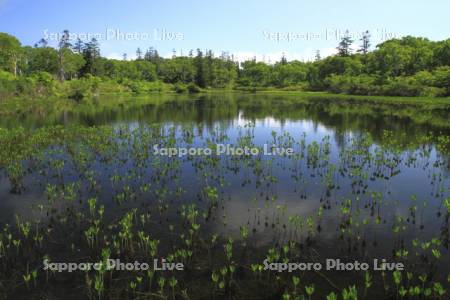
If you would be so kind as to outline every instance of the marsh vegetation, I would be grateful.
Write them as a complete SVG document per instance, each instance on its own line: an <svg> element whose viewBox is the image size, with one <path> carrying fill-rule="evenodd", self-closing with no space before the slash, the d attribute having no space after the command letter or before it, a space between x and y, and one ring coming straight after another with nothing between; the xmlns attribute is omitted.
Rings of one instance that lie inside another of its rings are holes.
<svg viewBox="0 0 450 300"><path fill-rule="evenodd" d="M42 117L36 115L3 115L0 127L0 296L5 299L81 298L98 299L324 299L447 299L449 282L450 156L449 112L445 105L392 104L387 101L365 101L341 102L326 98L303 100L294 95L225 93L205 96L187 96L150 102L136 101L118 106L83 105L67 110L56 110ZM278 262L323 262L328 258L338 258L344 261L371 261L375 258L404 263L406 271L315 271L277 272L264 270L263 261ZM97 270L58 273L43 269L43 262L99 262L110 258L126 262L151 262L154 258L184 263L185 271L119 271ZM229 156L221 155L173 157L154 155L152 147L157 144L161 147L213 147L217 144L258 147L269 144L279 148L294 148L295 155L262 156Z"/></svg>

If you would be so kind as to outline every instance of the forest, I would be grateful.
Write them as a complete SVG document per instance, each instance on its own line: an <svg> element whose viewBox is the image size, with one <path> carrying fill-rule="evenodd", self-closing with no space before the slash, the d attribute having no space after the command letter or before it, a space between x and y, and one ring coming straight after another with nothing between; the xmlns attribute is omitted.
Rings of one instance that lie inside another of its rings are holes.
<svg viewBox="0 0 450 300"><path fill-rule="evenodd" d="M274 89L297 91L320 91L358 95L446 97L450 95L450 39L439 41L432 41L426 38L407 36L400 39L391 39L372 47L370 33L366 30L359 41L354 41L347 33L337 46L337 54L322 58L318 50L314 61L288 61L285 57L273 64L259 62L255 59L239 62L229 52L223 52L218 55L211 50L192 49L186 56L173 55L170 59L160 56L156 48L151 47L146 50L137 49L135 59L129 60L125 53L123 60L102 58L99 42L93 39L88 42L70 40L70 31L64 30L56 47L50 47L47 40L42 39L33 46L23 46L17 38L7 33L0 33L0 98L5 99L16 97L37 97L60 96L79 100L99 93L118 92L130 92L138 94L153 92L163 92L194 93L210 89L233 89L251 91Z"/></svg>

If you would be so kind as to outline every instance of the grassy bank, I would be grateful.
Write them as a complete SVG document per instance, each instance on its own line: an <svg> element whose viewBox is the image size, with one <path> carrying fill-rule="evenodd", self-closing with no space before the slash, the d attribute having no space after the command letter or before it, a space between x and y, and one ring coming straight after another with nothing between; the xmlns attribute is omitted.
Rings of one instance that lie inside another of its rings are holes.
<svg viewBox="0 0 450 300"><path fill-rule="evenodd" d="M294 95L303 98L314 100L314 99L343 101L342 102L348 101L388 103L391 104L406 105L416 105L434 107L450 107L450 97L411 97L389 96L371 96L357 95L337 94L325 92L318 92L286 91L282 90L270 89L271 90L259 91L256 93L261 94L270 94L279 93L285 95Z"/></svg>

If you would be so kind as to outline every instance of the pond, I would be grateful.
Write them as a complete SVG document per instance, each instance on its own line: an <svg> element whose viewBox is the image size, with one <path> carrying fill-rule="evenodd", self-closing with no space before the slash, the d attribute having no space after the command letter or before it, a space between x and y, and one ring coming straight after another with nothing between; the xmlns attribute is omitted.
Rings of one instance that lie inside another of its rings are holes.
<svg viewBox="0 0 450 300"><path fill-rule="evenodd" d="M177 299L277 299L284 297L322 298L333 293L351 299L355 293L367 299L429 295L439 298L448 281L450 258L448 247L450 202L450 112L447 108L424 111L414 106L360 101L337 101L333 99L299 99L294 95L272 94L213 93L204 95L155 95L151 101L134 96L115 106L102 106L109 96L73 110L1 118L0 135L0 225L4 228L0 241L1 279L9 295L24 299L31 295L63 295L67 297ZM131 262L165 258L169 261L183 263L186 271L100 271L63 273L43 271L42 264L45 256L56 262L88 262L101 260L107 257ZM289 263L322 263L322 269L290 272L265 271L265 263ZM330 259L371 263L369 270L326 270L326 262ZM405 272L373 270L374 259L404 264ZM217 148L227 147L254 149L254 154L218 153ZM211 153L180 154L181 149L209 149ZM32 270L38 271L19 287L13 282L22 281L21 274L33 274ZM178 151L173 157L155 149ZM267 155L264 149L279 149Z"/></svg>

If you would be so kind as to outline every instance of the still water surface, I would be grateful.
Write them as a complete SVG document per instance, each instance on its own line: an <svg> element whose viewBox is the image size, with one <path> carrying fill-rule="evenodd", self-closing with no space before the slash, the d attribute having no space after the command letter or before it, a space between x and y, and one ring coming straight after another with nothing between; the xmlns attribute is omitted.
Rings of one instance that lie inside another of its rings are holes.
<svg viewBox="0 0 450 300"><path fill-rule="evenodd" d="M436 149L432 141L439 135L448 136L450 124L444 124L450 115L447 111L435 111L437 119L418 122L416 116L422 114L411 107L395 107L349 103L337 104L326 100L308 101L296 101L295 96L235 94L215 94L204 96L174 97L154 103L103 108L99 106L77 111L56 113L46 116L24 116L21 120L4 118L0 122L0 126L11 128L20 125L32 130L43 126L80 124L86 126L112 125L116 130L134 132L134 137L139 138L142 132L156 130L175 137L177 146L205 146L209 143L230 143L235 145L247 137L257 146L273 143L274 136L283 144L293 146L299 158L262 156L238 160L223 155L213 168L205 162L205 158L173 158L149 156L149 166L142 168L143 178L124 180L119 187L130 186L136 191L155 174L150 162L161 159L169 164L180 163L176 168L176 180L168 179L154 185L149 192L137 193L134 201L125 207L146 207L156 204L158 197L165 197L177 205L193 203L206 209L209 204L201 192L209 185L217 188L221 206L208 220L205 233L215 233L239 239L241 226L247 226L252 233L253 245L262 249L294 239L312 241L320 257L389 258L398 247L410 248L413 239L425 240L440 239L442 256L439 268L446 269L450 266L450 256L448 250L448 220L445 216L444 199L450 197L450 168L448 155ZM0 177L0 215L2 222L13 222L15 213L32 219L30 205L45 200L44 191L45 183L56 182L47 175L52 173L50 169L46 175L33 173L26 177L27 189L20 194L10 194L10 185L6 176ZM114 200L120 188L112 188L110 179L115 173L123 176L132 173L135 168L129 145L122 147L119 156L130 159L126 164L97 162L93 167L100 187L100 200L109 208L117 208ZM184 191L181 197L170 194L163 196L153 193L159 187L170 191L181 187ZM76 173L68 163L63 180L67 183L76 180ZM211 178L205 178L198 170L196 162L211 169ZM351 232L341 233L346 221L346 208L353 222L348 228ZM192 141L186 142L186 130L194 135ZM263 161L263 176L258 171L258 161ZM315 152L319 153L318 163L310 160ZM362 149L372 154L372 158L368 161ZM304 224L300 231L296 220L302 219ZM313 228L308 229L308 217L313 221ZM368 145L360 146L361 141L369 141ZM394 163L392 170L385 167L390 163ZM427 136L430 143L421 143ZM169 218L177 219L175 212Z"/></svg>

